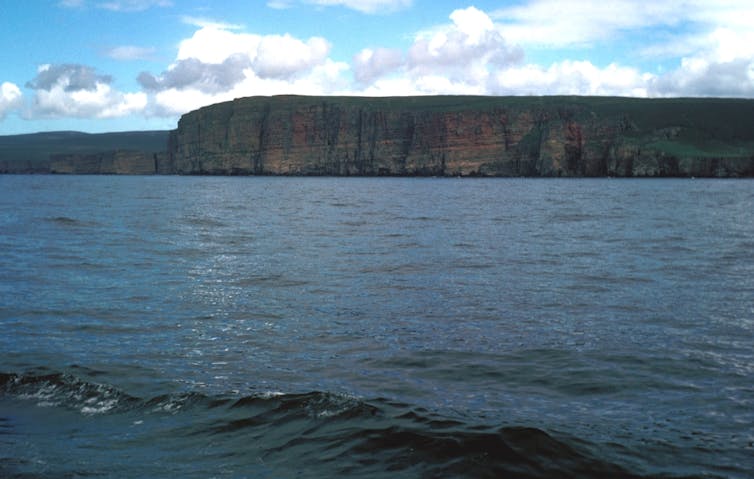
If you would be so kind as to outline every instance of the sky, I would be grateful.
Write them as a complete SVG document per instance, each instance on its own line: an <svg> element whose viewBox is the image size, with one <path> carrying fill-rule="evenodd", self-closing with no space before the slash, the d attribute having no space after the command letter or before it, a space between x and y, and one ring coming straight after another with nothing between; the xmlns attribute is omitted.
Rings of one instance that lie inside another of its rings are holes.
<svg viewBox="0 0 754 479"><path fill-rule="evenodd" d="M610 95L640 97L754 97L754 3L750 0L485 0L468 1L418 0L30 0L0 0L0 135L62 130L93 132L174 129L181 114L203 106L244 96L285 94L389 96L451 94L498 95Z"/></svg>

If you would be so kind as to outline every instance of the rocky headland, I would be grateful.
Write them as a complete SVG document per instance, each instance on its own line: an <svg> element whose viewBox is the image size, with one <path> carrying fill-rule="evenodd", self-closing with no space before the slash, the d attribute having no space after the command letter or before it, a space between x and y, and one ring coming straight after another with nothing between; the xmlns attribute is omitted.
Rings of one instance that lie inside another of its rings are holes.
<svg viewBox="0 0 754 479"><path fill-rule="evenodd" d="M180 174L257 175L534 176L615 176L624 177L679 176L720 177L754 176L754 100L717 99L640 99L593 97L478 97L458 96L374 98L277 96L244 98L199 109L183 116L169 141L167 170Z"/></svg>
<svg viewBox="0 0 754 479"><path fill-rule="evenodd" d="M84 152L52 152L40 172L217 175L452 176L490 176L575 177L594 176L641 177L754 177L754 100L728 99L645 99L602 97L509 97L453 96L372 98L346 97L275 96L243 98L210 106L183 115L176 130L150 137L151 142L161 137L164 151L156 151L155 146L127 151L116 148ZM0 140L0 171L11 172L23 162L4 159ZM25 165L31 173L40 162ZM130 145L139 144L133 137Z"/></svg>

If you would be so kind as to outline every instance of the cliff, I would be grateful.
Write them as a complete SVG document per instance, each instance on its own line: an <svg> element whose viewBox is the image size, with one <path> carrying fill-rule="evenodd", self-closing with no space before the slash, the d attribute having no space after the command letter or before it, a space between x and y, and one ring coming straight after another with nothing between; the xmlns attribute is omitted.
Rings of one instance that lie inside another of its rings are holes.
<svg viewBox="0 0 754 479"><path fill-rule="evenodd" d="M633 177L672 176L720 177L754 177L754 100L722 99L643 99L596 97L485 97L457 96L380 98L275 96L245 98L202 108L182 116L176 130L93 134L73 132L54 132L25 135L0 136L0 173L146 174L291 175L546 176L610 176Z"/></svg>
<svg viewBox="0 0 754 479"><path fill-rule="evenodd" d="M182 116L176 130L170 133L167 158L158 167L161 172L184 174L253 175L426 175L449 176L672 176L725 177L754 176L754 100L725 99L640 99L597 97L475 97L461 96L377 98L276 96L245 98L202 108Z"/></svg>

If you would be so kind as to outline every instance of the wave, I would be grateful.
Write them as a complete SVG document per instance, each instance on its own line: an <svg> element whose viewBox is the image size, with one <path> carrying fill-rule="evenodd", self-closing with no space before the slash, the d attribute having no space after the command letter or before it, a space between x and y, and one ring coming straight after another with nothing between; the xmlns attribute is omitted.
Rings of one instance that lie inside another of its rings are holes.
<svg viewBox="0 0 754 479"><path fill-rule="evenodd" d="M81 228L98 226L98 223L91 221L87 221L74 218L66 216L57 216L45 218L46 221L57 226L64 228Z"/></svg>
<svg viewBox="0 0 754 479"><path fill-rule="evenodd" d="M629 478L648 477L589 453L588 442L575 438L557 437L537 428L485 424L462 418L445 417L422 408L384 398L364 399L350 395L316 391L301 393L265 392L248 395L209 395L193 392L166 394L148 398L134 397L110 385L96 383L68 373L42 371L24 374L0 373L0 399L9 398L38 407L59 408L85 416L89 422L99 417L111 428L120 415L124 429L143 422L157 422L167 417L171 424L168 435L164 430L145 432L140 441L144 444L175 442L173 449L207 448L207 444L223 445L217 454L226 468L235 463L239 476L248 473L249 457L265 465L271 477L506 477L529 478L569 477L590 478ZM103 435L117 435L117 431L108 430ZM0 424L7 422L0 412Z"/></svg>

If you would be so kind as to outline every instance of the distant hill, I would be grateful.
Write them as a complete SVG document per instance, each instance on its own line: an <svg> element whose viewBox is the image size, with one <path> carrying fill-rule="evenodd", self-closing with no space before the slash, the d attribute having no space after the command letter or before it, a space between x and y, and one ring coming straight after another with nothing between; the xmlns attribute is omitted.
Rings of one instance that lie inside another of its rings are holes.
<svg viewBox="0 0 754 479"><path fill-rule="evenodd" d="M140 151L150 153L154 153L166 150L169 131L137 131L91 134L72 131L59 131L14 135L0 136L0 161L46 161L54 154L88 154L106 151L125 150Z"/></svg>

